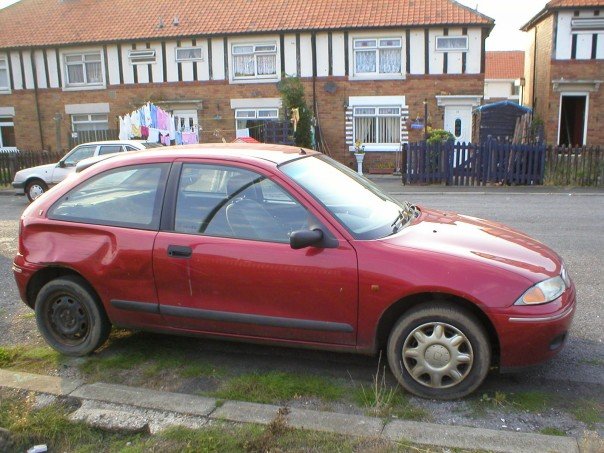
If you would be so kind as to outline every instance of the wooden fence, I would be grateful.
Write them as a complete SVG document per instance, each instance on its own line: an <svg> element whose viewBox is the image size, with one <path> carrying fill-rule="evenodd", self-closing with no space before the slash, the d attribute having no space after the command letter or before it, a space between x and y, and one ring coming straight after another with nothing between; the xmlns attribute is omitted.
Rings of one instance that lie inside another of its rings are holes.
<svg viewBox="0 0 604 453"><path fill-rule="evenodd" d="M464 186L494 184L515 184L522 185L543 184L544 176L546 149L545 145L518 145L494 142L479 144L472 144L447 142L442 144L412 143L406 146L404 150L406 167L403 172L403 182L409 184L442 184Z"/></svg>
<svg viewBox="0 0 604 453"><path fill-rule="evenodd" d="M18 151L14 150L9 152L0 152L0 184L7 185L13 181L15 173L19 170L45 164L56 163L63 157L64 153L60 153L44 151Z"/></svg>
<svg viewBox="0 0 604 453"><path fill-rule="evenodd" d="M598 146L596 147L579 147L575 148L563 147L552 147L548 148L546 156L545 175L545 183L553 185L592 186L598 186L600 187L604 185L604 151Z"/></svg>
<svg viewBox="0 0 604 453"><path fill-rule="evenodd" d="M70 149L80 144L90 142L112 140L118 140L119 136L119 130L115 129L108 129L110 130L87 131L83 131L77 132L76 138L70 135L69 140L69 147Z"/></svg>

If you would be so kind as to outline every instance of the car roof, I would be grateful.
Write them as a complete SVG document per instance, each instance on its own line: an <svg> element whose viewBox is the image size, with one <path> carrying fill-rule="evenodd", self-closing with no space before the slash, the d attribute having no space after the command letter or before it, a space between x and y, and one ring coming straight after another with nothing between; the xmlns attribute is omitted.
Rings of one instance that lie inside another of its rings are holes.
<svg viewBox="0 0 604 453"><path fill-rule="evenodd" d="M137 145L145 143L149 143L147 141L143 140L108 140L104 141L97 141L82 143L76 146L85 145L98 145L117 144L122 145L126 144L133 145Z"/></svg>
<svg viewBox="0 0 604 453"><path fill-rule="evenodd" d="M238 143L216 143L214 144L202 144L186 145L158 148L151 150L138 151L108 155L107 161L117 162L124 160L131 160L144 161L148 159L179 158L188 158L201 157L232 160L236 161L253 160L261 160L278 165L306 155L317 155L322 153L308 149L282 145Z"/></svg>

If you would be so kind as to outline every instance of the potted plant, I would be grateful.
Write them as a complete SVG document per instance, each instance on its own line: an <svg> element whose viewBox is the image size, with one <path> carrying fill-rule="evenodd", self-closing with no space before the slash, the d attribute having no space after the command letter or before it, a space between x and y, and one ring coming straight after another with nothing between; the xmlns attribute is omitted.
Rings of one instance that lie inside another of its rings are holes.
<svg viewBox="0 0 604 453"><path fill-rule="evenodd" d="M354 154L356 159L357 165L357 172L359 175L363 175L363 170L362 168L363 162L365 155L365 145L363 145L360 139L356 139L354 147L355 149Z"/></svg>

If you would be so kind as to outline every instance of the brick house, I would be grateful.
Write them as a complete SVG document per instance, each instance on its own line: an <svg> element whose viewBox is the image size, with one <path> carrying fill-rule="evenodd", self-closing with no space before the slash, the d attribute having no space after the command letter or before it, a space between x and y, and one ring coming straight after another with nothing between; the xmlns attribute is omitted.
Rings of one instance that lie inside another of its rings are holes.
<svg viewBox="0 0 604 453"><path fill-rule="evenodd" d="M522 86L524 82L524 61L525 57L523 51L486 51L485 76L484 99L485 103L492 103L507 100L520 103Z"/></svg>
<svg viewBox="0 0 604 453"><path fill-rule="evenodd" d="M173 113L184 124L200 127L201 142L235 139L235 129L252 128L272 119L285 119L277 85L283 74L301 77L308 102L313 108L323 139L332 155L343 162L350 163L354 140L361 139L374 160L391 159L402 141L421 139L423 131L411 127L424 117L424 101L428 101L429 125L450 129L461 141L468 141L472 130L472 107L481 103L484 79L484 43L495 21L451 0L209 0L202 2L103 0L23 0L0 11L0 124L5 147L11 144L26 149L65 149L71 132L118 128L118 117L150 101Z"/></svg>
<svg viewBox="0 0 604 453"><path fill-rule="evenodd" d="M537 115L544 121L545 137L549 143L567 145L604 145L604 128L600 127L604 119L604 93L602 85L604 81L604 0L552 0L521 29L530 33L530 43L525 62L525 84L524 104L532 107Z"/></svg>

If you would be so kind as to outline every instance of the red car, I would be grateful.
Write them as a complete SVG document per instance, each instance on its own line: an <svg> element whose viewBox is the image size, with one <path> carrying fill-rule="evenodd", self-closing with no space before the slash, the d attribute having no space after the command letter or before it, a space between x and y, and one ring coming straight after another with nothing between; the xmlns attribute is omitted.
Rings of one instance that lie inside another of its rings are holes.
<svg viewBox="0 0 604 453"><path fill-rule="evenodd" d="M442 399L459 398L477 389L493 365L505 369L539 363L555 355L564 345L575 308L575 288L559 256L545 245L504 225L453 213L436 211L396 201L348 168L317 152L296 148L266 145L231 144L186 147L117 155L95 163L42 196L26 209L20 221L19 251L12 267L23 301L35 310L38 327L48 343L63 354L80 356L91 353L105 342L112 325L178 334L193 334L283 345L373 354L386 349L391 370L404 388L419 396Z"/></svg>

